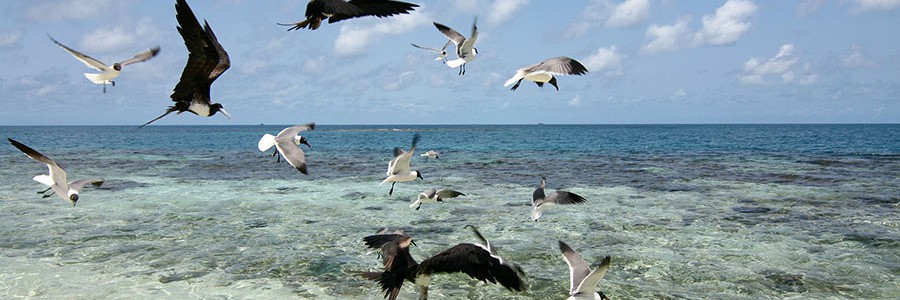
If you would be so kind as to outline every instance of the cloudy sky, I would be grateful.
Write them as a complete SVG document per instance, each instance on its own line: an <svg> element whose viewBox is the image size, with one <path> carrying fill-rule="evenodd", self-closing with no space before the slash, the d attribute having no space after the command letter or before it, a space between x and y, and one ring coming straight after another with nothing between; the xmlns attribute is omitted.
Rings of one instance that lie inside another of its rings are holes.
<svg viewBox="0 0 900 300"><path fill-rule="evenodd" d="M213 84L212 97L235 116L203 118L188 114L168 116L154 124L293 124L313 121L322 124L476 124L585 123L612 124L663 123L900 123L900 0L811 0L789 1L732 0L724 1L630 0L551 1L501 0L422 1L415 13L386 19L364 18L323 25L318 31L287 31L276 22L297 22L303 18L306 1L188 0L198 18L207 19L231 57L232 67ZM0 2L0 125L74 124L78 125L141 124L163 113L188 56L176 26L174 0L37 0ZM479 26L478 57L470 63L464 76L435 60L431 53L411 47L410 42L438 48L447 40L430 24L435 20L468 35L475 16ZM161 55L150 61L128 67L105 94L81 75L91 71L52 43L46 35L109 64L159 44ZM568 56L583 62L591 72L584 76L558 77L560 91L526 82L515 92L501 86L518 68L556 56Z"/></svg>

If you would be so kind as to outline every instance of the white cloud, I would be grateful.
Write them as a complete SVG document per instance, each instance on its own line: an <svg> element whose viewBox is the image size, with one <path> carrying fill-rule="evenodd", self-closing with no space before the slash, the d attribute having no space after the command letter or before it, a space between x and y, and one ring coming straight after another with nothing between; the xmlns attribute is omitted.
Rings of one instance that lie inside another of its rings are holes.
<svg viewBox="0 0 900 300"><path fill-rule="evenodd" d="M511 18L519 8L529 4L530 0L495 0L491 7L490 14L488 18L488 23L495 25L505 22Z"/></svg>
<svg viewBox="0 0 900 300"><path fill-rule="evenodd" d="M42 1L26 9L25 14L27 20L39 22L59 22L73 20L81 20L88 19L114 12L121 11L120 7L126 1L112 0L56 0L54 1Z"/></svg>
<svg viewBox="0 0 900 300"><path fill-rule="evenodd" d="M136 24L123 24L112 27L106 26L97 28L83 36L79 43L79 48L87 54L91 52L108 52L120 50L132 50L148 48L156 45L152 45L142 44L149 40L153 40L160 36L162 31L155 27L149 18L140 19ZM140 46L135 42L141 42Z"/></svg>
<svg viewBox="0 0 900 300"><path fill-rule="evenodd" d="M680 89L676 91L670 96L670 99L675 101L679 101L687 97L687 94L685 90L684 89Z"/></svg>
<svg viewBox="0 0 900 300"><path fill-rule="evenodd" d="M11 48L18 46L22 36L23 32L20 30L0 30L0 49Z"/></svg>
<svg viewBox="0 0 900 300"><path fill-rule="evenodd" d="M410 13L393 17L392 18L371 20L370 22L378 22L373 25L371 23L367 25L360 25L361 22L348 22L341 27L340 32L334 43L335 53L340 56L353 56L363 54L370 44L383 38L383 36L400 34L405 33L420 25L429 23L429 18L425 16L417 10Z"/></svg>
<svg viewBox="0 0 900 300"><path fill-rule="evenodd" d="M566 104L569 106L575 107L580 106L581 102L581 97L580 95L576 95Z"/></svg>
<svg viewBox="0 0 900 300"><path fill-rule="evenodd" d="M755 14L758 8L751 0L730 0L717 9L714 15L706 15L702 17L703 28L695 34L695 41L702 44L721 45L731 44L737 41L741 35L748 31L752 25L745 20Z"/></svg>
<svg viewBox="0 0 900 300"><path fill-rule="evenodd" d="M602 25L601 21L609 15L609 10L612 10L612 4L607 0L592 0L581 10L582 12L580 18L576 21L569 25L569 27L563 34L565 38L577 37L581 36L589 32L593 28Z"/></svg>
<svg viewBox="0 0 900 300"><path fill-rule="evenodd" d="M809 15L818 11L827 1L825 0L802 0L798 5L797 10L797 14L801 16Z"/></svg>
<svg viewBox="0 0 900 300"><path fill-rule="evenodd" d="M591 72L600 72L605 71L606 76L617 76L621 74L621 66L623 58L623 54L619 54L615 46L611 46L606 48L601 47L592 55L584 59L584 66Z"/></svg>
<svg viewBox="0 0 900 300"><path fill-rule="evenodd" d="M886 11L895 9L900 6L900 0L852 0L856 4L855 11L860 12L874 10L882 10Z"/></svg>
<svg viewBox="0 0 900 300"><path fill-rule="evenodd" d="M652 54L666 52L676 50L686 46L690 42L691 34L688 24L691 18L683 18L671 25L659 25L653 24L646 30L646 35L652 38L652 41L642 47L642 52Z"/></svg>
<svg viewBox="0 0 900 300"><path fill-rule="evenodd" d="M636 25L645 19L646 19L649 14L650 5L648 0L627 0L617 5L613 13L607 21L605 25L615 27L627 27Z"/></svg>
<svg viewBox="0 0 900 300"><path fill-rule="evenodd" d="M818 75L812 72L811 64L807 62L800 68L793 68L800 60L796 52L796 47L792 44L783 44L777 53L774 57L766 59L752 58L744 63L744 72L740 78L741 84L754 85L765 84L769 82L767 78L779 77L783 83L811 84L817 81Z"/></svg>
<svg viewBox="0 0 900 300"><path fill-rule="evenodd" d="M860 67L873 66L874 62L870 61L863 52L861 47L857 46L853 46L850 53L846 55L842 56L841 60L844 66L851 67Z"/></svg>

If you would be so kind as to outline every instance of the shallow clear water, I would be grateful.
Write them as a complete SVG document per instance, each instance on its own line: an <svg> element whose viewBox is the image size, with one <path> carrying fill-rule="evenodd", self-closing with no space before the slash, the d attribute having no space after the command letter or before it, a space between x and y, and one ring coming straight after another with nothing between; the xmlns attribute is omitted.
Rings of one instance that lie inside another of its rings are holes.
<svg viewBox="0 0 900 300"><path fill-rule="evenodd" d="M477 241L463 225L477 225L507 259L523 267L530 290L516 293L457 274L434 277L431 298L512 299L565 299L569 273L556 245L563 239L593 263L610 254L612 265L599 288L614 299L664 299L899 298L900 282L900 125L845 125L399 126L322 126L306 135L314 148L307 151L310 175L306 176L256 150L256 142L263 133L276 133L284 126L151 126L138 130L134 127L0 127L1 136L17 139L61 163L72 179L101 176L107 180L101 189L86 189L76 208L57 198L41 199L35 192L43 188L30 178L47 170L10 146L0 147L0 177L6 184L0 196L0 298L152 299L165 298L252 298L381 299L379 286L353 275L357 271L379 271L381 260L366 251L361 239L385 226L405 229L419 244L410 251L418 261L458 243ZM440 161L414 157L413 168L422 171L425 181L397 184L393 197L387 194L388 185L379 186L394 146L407 148L414 132L423 135L417 152L443 150ZM529 221L531 195L542 174L548 178L548 190L565 189L587 197L587 204L553 207L537 222ZM422 206L418 212L408 207L417 194L430 187L458 189L468 196ZM414 299L418 291L406 282L399 298Z"/></svg>

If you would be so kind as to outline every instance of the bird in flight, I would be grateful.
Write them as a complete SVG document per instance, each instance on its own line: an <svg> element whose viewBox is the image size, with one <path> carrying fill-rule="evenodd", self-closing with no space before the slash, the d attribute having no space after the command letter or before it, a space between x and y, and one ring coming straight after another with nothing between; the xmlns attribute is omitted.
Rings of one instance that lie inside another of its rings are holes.
<svg viewBox="0 0 900 300"><path fill-rule="evenodd" d="M48 35L51 41L62 48L67 52L90 68L100 71L102 73L84 73L84 76L95 84L103 84L103 92L106 93L106 84L110 84L115 87L115 81L112 80L120 75L122 68L127 65L146 61L156 56L160 50L159 46L144 50L125 60L109 65L64 45Z"/></svg>
<svg viewBox="0 0 900 300"><path fill-rule="evenodd" d="M51 159L30 147L8 137L8 141L15 147L36 161L46 164L49 170L49 174L33 176L33 180L48 186L48 188L38 193L43 194L43 198L49 197L54 193L64 200L70 201L74 207L80 197L79 192L84 186L90 184L98 188L105 180L101 178L84 179L68 182L67 175L64 169Z"/></svg>
<svg viewBox="0 0 900 300"><path fill-rule="evenodd" d="M543 83L549 83L555 87L557 91L559 90L555 76L558 75L582 75L588 72L585 66L576 60L566 57L561 56L548 59L540 63L524 67L517 70L516 74L505 82L504 87L514 84L511 89L516 90L519 86L522 80L529 80L535 82L539 87L543 87Z"/></svg>
<svg viewBox="0 0 900 300"><path fill-rule="evenodd" d="M198 20L185 0L176 0L176 18L179 25L178 30L182 37L189 52L189 57L180 79L170 97L176 104L169 106L165 113L139 127L145 126L173 112L181 113L187 111L203 117L210 117L220 112L230 119L230 115L220 103L212 103L210 96L210 87L215 80L230 67L229 56L217 39L207 21L202 28Z"/></svg>
<svg viewBox="0 0 900 300"><path fill-rule="evenodd" d="M306 19L297 23L277 23L283 26L292 26L287 31L305 28L316 31L321 25L323 20L328 19L328 23L333 23L348 19L369 16L375 16L381 18L401 14L407 14L420 5L405 2L389 0L352 0L348 1L340 0L311 0L307 5L305 14Z"/></svg>
<svg viewBox="0 0 900 300"><path fill-rule="evenodd" d="M464 75L465 73L466 64L474 59L478 52L474 45L478 37L477 24L477 18L473 22L471 35L468 39L455 30L437 22L433 22L436 28L442 33L451 41L456 45L456 51L458 58L453 60L447 61L446 65L451 68L460 68L459 75Z"/></svg>

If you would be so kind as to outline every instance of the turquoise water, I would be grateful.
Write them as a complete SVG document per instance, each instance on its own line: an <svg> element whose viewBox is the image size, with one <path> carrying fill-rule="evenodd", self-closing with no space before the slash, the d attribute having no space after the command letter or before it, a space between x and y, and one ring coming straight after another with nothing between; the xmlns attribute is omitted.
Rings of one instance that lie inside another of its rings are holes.
<svg viewBox="0 0 900 300"><path fill-rule="evenodd" d="M897 299L900 289L900 125L718 125L321 126L306 135L314 148L307 150L309 177L255 149L258 138L265 133L275 134L285 126L151 126L138 130L133 126L75 127L0 127L1 134L27 144L59 162L73 179L100 176L107 180L102 188L85 190L76 208L57 198L42 199L35 193L43 188L30 178L47 170L10 146L0 148L0 177L6 184L0 195L0 298L148 299L169 298L252 298L381 299L378 285L355 276L352 272L380 270L381 259L366 250L361 238L385 226L404 229L417 240L411 255L420 260L458 243L477 241L464 226L477 225L506 259L523 266L530 290L517 293L458 274L435 276L430 293L433 298L508 299L565 299L569 273L555 242L562 239L594 263L610 254L613 263L599 288L614 299L772 299L795 298L834 299ZM426 180L398 184L392 197L387 194L389 186L379 186L394 147L408 148L414 132L423 135L413 165ZM550 190L565 189L588 198L585 205L553 207L537 222L529 221L531 195L543 174ZM456 189L468 195L415 210L408 207L418 193L431 187ZM427 150L442 151L441 160L427 160L417 156ZM407 282L399 298L415 299L417 291Z"/></svg>

